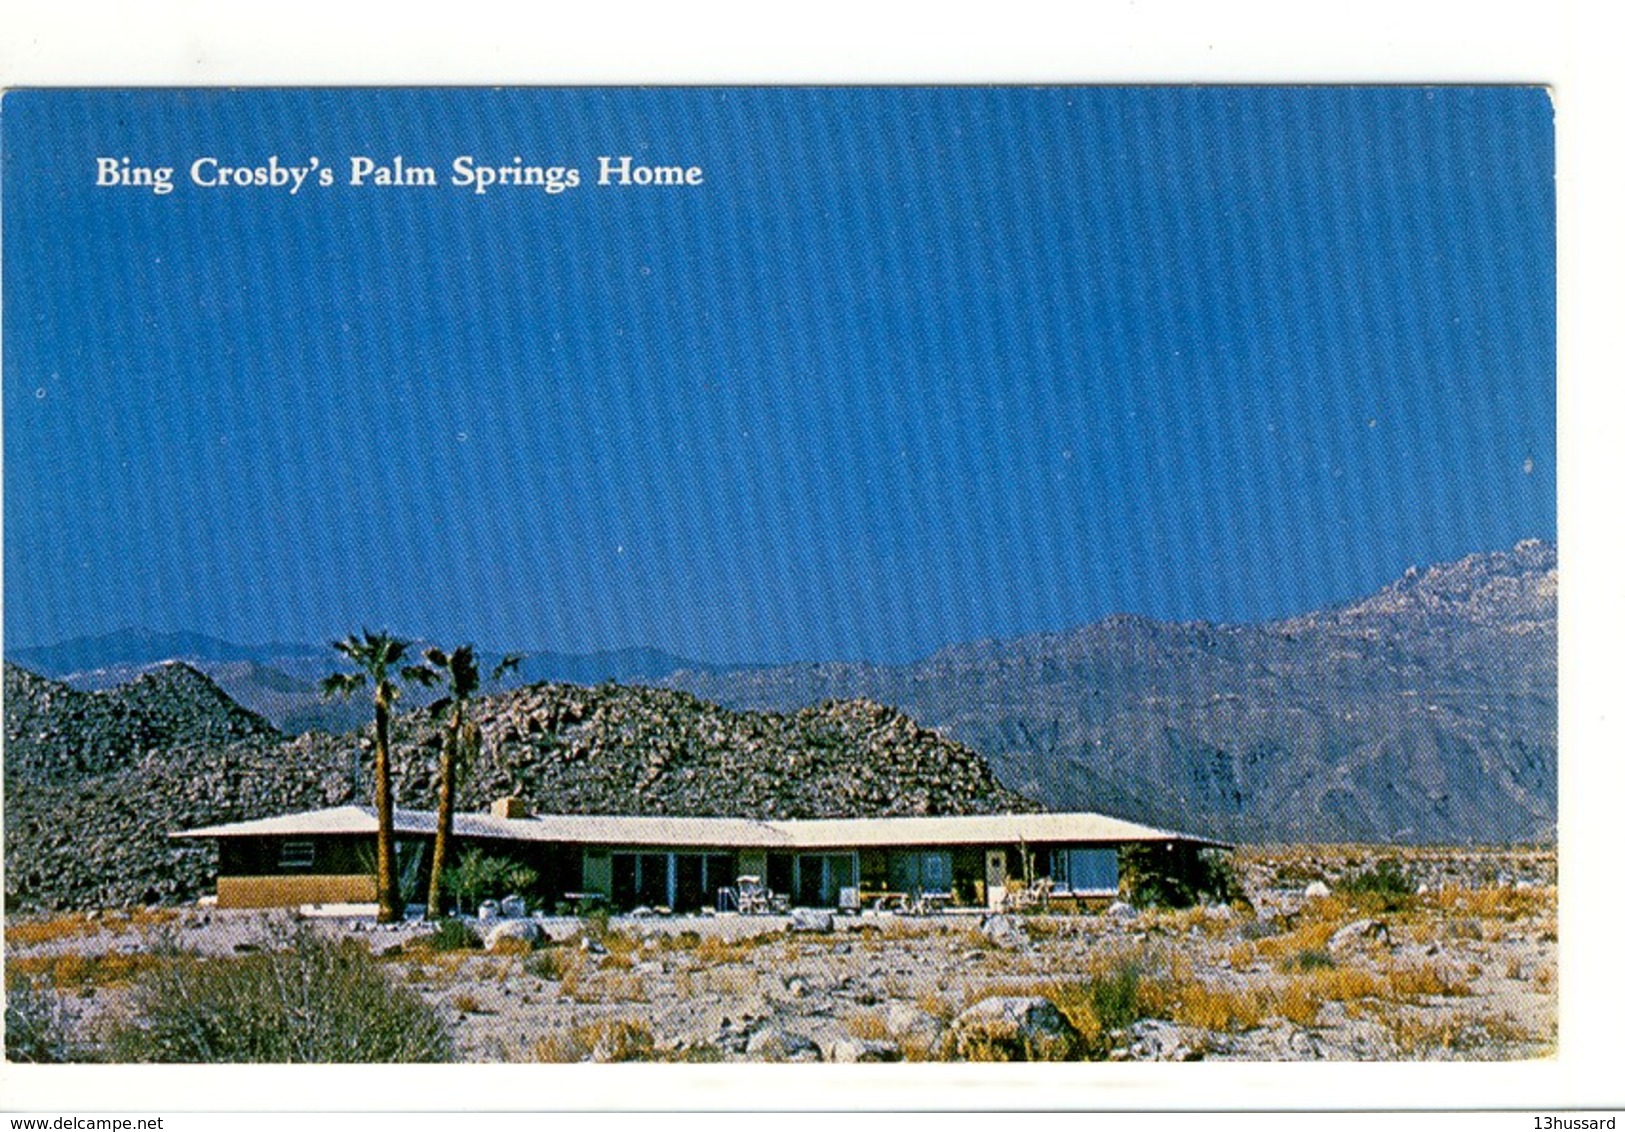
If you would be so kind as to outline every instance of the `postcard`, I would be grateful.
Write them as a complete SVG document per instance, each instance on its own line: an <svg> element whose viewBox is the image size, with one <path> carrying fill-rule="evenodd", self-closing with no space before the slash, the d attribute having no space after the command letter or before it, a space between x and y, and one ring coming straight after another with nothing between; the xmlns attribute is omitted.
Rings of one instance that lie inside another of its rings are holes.
<svg viewBox="0 0 1625 1132"><path fill-rule="evenodd" d="M5 95L3 130L6 1055L12 1063L686 1063L722 1080L765 1063L889 1063L877 1073L985 1073L979 1062L1062 1062L1073 1083L1149 1062L1174 1081L1186 1062L1547 1062L1559 1053L1556 267L1553 101L1539 86L752 87L487 89L36 89Z"/></svg>

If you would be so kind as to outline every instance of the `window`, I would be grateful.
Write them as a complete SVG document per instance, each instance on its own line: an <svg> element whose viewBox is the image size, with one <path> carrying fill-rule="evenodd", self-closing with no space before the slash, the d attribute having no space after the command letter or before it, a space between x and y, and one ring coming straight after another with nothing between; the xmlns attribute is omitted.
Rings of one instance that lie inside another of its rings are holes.
<svg viewBox="0 0 1625 1132"><path fill-rule="evenodd" d="M308 870L313 868L315 860L315 843L311 841L285 841L280 845L278 868L290 870Z"/></svg>
<svg viewBox="0 0 1625 1132"><path fill-rule="evenodd" d="M921 852L901 851L891 855L888 873L890 887L895 891L906 893L928 892L932 893L949 892L952 887L952 854L945 852Z"/></svg>
<svg viewBox="0 0 1625 1132"><path fill-rule="evenodd" d="M1118 888L1117 853L1113 848L1056 848L1051 855L1051 875L1058 891L1104 894L1116 893Z"/></svg>

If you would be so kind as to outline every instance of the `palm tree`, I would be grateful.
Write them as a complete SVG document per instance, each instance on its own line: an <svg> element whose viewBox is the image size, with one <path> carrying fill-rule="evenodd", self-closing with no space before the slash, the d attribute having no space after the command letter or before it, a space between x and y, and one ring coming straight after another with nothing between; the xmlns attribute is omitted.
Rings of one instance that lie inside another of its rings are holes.
<svg viewBox="0 0 1625 1132"><path fill-rule="evenodd" d="M449 694L431 706L431 712L448 720L442 748L440 789L436 831L431 867L426 915L430 918L444 917L446 900L444 878L449 863L458 761L479 751L481 737L479 726L468 716L467 703L482 687L482 674L473 645L464 644L448 654L436 647L424 650L424 659L440 674L444 674ZM509 653L483 678L494 683L519 665L521 657Z"/></svg>
<svg viewBox="0 0 1625 1132"><path fill-rule="evenodd" d="M386 633L362 629L362 633L331 644L360 671L333 673L321 682L321 692L326 697L338 696L346 699L370 683L373 689L375 737L375 803L378 820L377 864L378 872L378 921L385 923L401 920L403 913L398 881L394 845L393 808L389 751L389 726L391 710L400 693L395 677L429 686L439 677L433 670L417 665L402 666L408 643Z"/></svg>

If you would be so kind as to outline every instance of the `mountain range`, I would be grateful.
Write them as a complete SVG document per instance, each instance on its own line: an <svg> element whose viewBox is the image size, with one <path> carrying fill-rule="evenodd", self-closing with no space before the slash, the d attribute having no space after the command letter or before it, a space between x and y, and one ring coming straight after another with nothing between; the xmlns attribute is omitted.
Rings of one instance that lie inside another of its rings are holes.
<svg viewBox="0 0 1625 1132"><path fill-rule="evenodd" d="M1551 544L1530 540L1511 548L1410 571L1368 598L1292 618L1251 625L1163 622L1123 615L1067 631L956 645L909 665L826 664L673 674L667 682L735 708L780 709L825 698L866 697L890 704L986 756L1003 783L1052 807L1108 810L1243 840L1509 841L1555 837L1557 754L1557 552Z"/></svg>
<svg viewBox="0 0 1625 1132"><path fill-rule="evenodd" d="M1064 631L952 645L912 664L699 665L649 648L585 655L527 653L520 679L574 685L659 684L731 709L791 713L829 701L865 700L885 705L986 757L1000 783L1051 808L1095 809L1239 840L1502 841L1555 838L1557 754L1557 550L1534 539L1513 547L1409 571L1380 591L1356 601L1276 621L1240 625L1159 621L1124 614ZM183 660L244 706L285 732L350 730L364 722L368 705L325 703L314 690L320 676L340 666L330 647L310 645L243 646L195 635L130 632L11 652L7 659L81 690L115 689L169 661Z"/></svg>

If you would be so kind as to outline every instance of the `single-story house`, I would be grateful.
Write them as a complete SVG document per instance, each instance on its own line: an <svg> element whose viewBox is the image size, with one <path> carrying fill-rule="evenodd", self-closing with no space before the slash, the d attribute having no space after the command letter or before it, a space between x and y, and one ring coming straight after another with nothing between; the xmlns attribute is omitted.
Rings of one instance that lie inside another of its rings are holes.
<svg viewBox="0 0 1625 1132"><path fill-rule="evenodd" d="M797 906L832 907L855 898L865 905L927 897L935 903L977 907L999 906L1010 892L1040 887L1048 899L1065 904L1117 897L1121 853L1127 846L1147 846L1174 872L1193 865L1203 848L1229 848L1218 842L1093 813L1027 813L950 816L772 820L720 817L531 814L520 800L506 797L485 813L458 813L453 820L456 851L476 847L534 871L533 903L541 908L596 899L621 910L644 906L681 912L720 907L741 876L753 876ZM368 807L350 805L176 832L174 838L215 840L219 845L218 902L221 907L262 907L375 901L376 813ZM436 814L398 808L393 816L402 892L408 903L424 899Z"/></svg>

